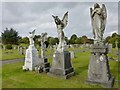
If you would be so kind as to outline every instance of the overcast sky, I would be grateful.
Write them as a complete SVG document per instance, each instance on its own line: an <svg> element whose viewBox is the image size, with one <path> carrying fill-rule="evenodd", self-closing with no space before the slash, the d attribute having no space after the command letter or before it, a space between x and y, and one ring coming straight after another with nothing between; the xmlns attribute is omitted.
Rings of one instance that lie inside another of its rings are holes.
<svg viewBox="0 0 120 90"><path fill-rule="evenodd" d="M3 2L2 5L2 30L6 28L6 27L11 28L11 27L18 31L19 35L22 36L27 36L29 32L33 30L34 29L36 29L36 34L38 35L44 32L47 32L49 37L50 36L57 37L57 30L56 26L52 17L52 15L56 15L60 17L61 20L63 16L66 11L70 12L69 13L68 22L68 24L64 30L65 36L69 37L74 34L75 34L79 37L85 35L91 38L93 37L91 23L90 19L91 21L89 10L90 7L94 7L93 6L94 3L90 2ZM105 6L106 5L108 17L107 15L107 22L106 29L104 34L104 38L105 37L112 34L114 32L118 32L118 3L116 2L104 2ZM98 3L101 4L103 3Z"/></svg>

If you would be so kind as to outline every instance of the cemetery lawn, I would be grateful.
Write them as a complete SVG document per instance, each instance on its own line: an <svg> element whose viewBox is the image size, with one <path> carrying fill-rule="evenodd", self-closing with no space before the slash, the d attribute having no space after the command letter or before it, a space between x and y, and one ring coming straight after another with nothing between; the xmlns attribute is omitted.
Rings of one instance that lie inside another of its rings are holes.
<svg viewBox="0 0 120 90"><path fill-rule="evenodd" d="M13 49L9 50L0 50L0 56L1 54L0 59L1 60L10 60L24 58L25 56L26 55L21 55L19 51L18 50L14 50ZM47 49L46 55L51 55L51 57L54 51L53 49L51 50ZM38 51L39 49L38 53L40 56L41 51L39 48Z"/></svg>
<svg viewBox="0 0 120 90"><path fill-rule="evenodd" d="M1 59L0 57L0 60L8 60L17 59L24 58L24 55L22 55L17 51L19 50L15 50L11 49L12 50L2 50L0 51L2 54L1 53L2 57Z"/></svg>
<svg viewBox="0 0 120 90"><path fill-rule="evenodd" d="M38 73L34 71L28 71L26 72L22 71L23 62L16 63L3 65L2 68L2 88L101 88L101 86L99 85L92 85L88 84L85 82L87 79L88 66L90 58L90 52L88 51L86 52L77 52L75 53L75 57L76 58L72 59L72 62L76 75L66 80L58 78L53 77L49 77L46 73ZM111 74L114 76L116 80L120 80L120 69L118 73L118 62L112 61L110 61L110 66ZM118 86L118 82L115 82L114 87L115 88L119 87ZM52 57L48 59L50 61L48 62L52 62ZM119 64L120 66L120 63Z"/></svg>

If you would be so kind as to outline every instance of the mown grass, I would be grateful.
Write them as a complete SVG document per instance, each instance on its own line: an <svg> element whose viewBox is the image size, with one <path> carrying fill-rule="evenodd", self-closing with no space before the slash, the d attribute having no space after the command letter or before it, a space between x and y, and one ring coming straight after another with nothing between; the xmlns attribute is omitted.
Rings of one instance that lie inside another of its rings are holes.
<svg viewBox="0 0 120 90"><path fill-rule="evenodd" d="M6 60L17 59L24 58L24 55L20 54L21 53L17 50L16 50L10 49L12 50L1 50L2 54L1 53L2 57L1 59L0 57L0 60Z"/></svg>
<svg viewBox="0 0 120 90"><path fill-rule="evenodd" d="M88 66L90 58L90 52L88 51L86 52L77 52L75 53L75 57L76 58L72 59L72 62L76 75L66 80L58 78L50 77L45 73L37 73L33 71L23 72L22 69L23 63L19 63L9 64L3 65L2 72L2 81L3 79L2 86L4 88L102 88L101 86L97 85L91 85L86 83L87 78ZM118 62L110 61L110 66L111 74L118 80L120 76L119 77L120 70L118 73ZM114 87L118 87L118 83L116 81ZM52 62L52 58L50 58L48 59L50 63Z"/></svg>

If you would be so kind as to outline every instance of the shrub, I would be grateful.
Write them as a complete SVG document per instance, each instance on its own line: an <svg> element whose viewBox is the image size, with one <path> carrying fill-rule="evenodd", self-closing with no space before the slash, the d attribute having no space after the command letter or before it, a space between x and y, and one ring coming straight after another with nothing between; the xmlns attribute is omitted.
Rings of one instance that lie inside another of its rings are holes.
<svg viewBox="0 0 120 90"><path fill-rule="evenodd" d="M9 45L6 45L6 49L12 49L12 45L11 44L7 44Z"/></svg>

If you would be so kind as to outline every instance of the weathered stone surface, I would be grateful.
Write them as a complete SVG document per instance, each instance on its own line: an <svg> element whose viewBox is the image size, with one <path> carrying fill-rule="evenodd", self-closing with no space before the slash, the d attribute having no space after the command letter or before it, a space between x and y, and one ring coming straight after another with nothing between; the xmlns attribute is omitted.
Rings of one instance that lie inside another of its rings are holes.
<svg viewBox="0 0 120 90"><path fill-rule="evenodd" d="M65 52L55 52L53 56L53 60L52 65L50 69L50 73L49 71L48 75L53 76L60 77L66 79L67 79L71 76L74 75L74 70L71 63L70 53L67 51L63 51Z"/></svg>
<svg viewBox="0 0 120 90"><path fill-rule="evenodd" d="M36 70L38 70L36 71L40 73L43 72L49 72L49 70L50 64L49 64L45 53L46 51L46 46L45 41L47 41L47 33L42 33L40 38L41 44L41 56L40 61L38 65Z"/></svg>
<svg viewBox="0 0 120 90"><path fill-rule="evenodd" d="M40 62L36 67L35 71L40 72L38 73L45 72L47 72L45 73L49 72L50 64L50 62L49 64L47 58L40 58Z"/></svg>
<svg viewBox="0 0 120 90"><path fill-rule="evenodd" d="M38 60L38 52L36 48L35 49L34 45L30 45L28 49L26 51L25 59L25 63L23 67L23 69L27 69L31 71L35 69L35 68L38 64L39 63Z"/></svg>
<svg viewBox="0 0 120 90"><path fill-rule="evenodd" d="M112 87L114 82L114 78L111 76L109 67L108 56L107 57L108 50L107 46L103 45L101 45L95 44L97 45L93 45L91 48L91 56L89 65L88 74L88 82L91 83L101 84L106 86L107 87Z"/></svg>
<svg viewBox="0 0 120 90"><path fill-rule="evenodd" d="M27 50L26 51L25 59L25 63L23 67L23 70L28 70L33 71L38 64L39 63L38 60L38 52L34 45L34 43L33 39L35 35L34 36L35 30L31 31L33 32L29 32L29 38L30 44Z"/></svg>

